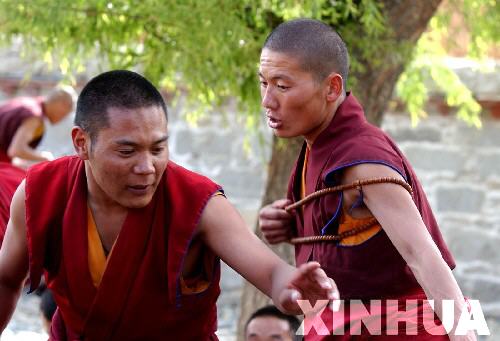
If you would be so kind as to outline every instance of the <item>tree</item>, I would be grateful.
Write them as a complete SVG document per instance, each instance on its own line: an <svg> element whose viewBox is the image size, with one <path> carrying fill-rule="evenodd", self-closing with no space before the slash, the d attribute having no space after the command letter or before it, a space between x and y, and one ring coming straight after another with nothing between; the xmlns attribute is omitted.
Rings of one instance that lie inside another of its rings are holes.
<svg viewBox="0 0 500 341"><path fill-rule="evenodd" d="M120 0L0 0L0 42L9 43L14 39L22 38L25 54L42 57L47 63L56 66L71 79L86 66L89 60L97 60L107 68L139 68L148 78L171 91L178 91L180 83L191 99L204 105L218 106L232 96L236 96L242 113L246 115L249 126L254 126L260 116L257 71L260 49L267 34L280 23L293 17L310 17L320 19L336 28L345 39L351 55L351 69L350 86L363 105L369 122L380 124L388 102L398 81L397 90L416 120L420 117L427 93L423 84L426 75L438 81L438 86L446 88L448 104L458 106L461 117L478 126L479 107L468 91L439 60L441 41L448 20L446 12L433 19L431 30L420 39L442 0L347 0L343 1L323 0L239 0L180 0L172 1L146 0L142 1ZM491 43L499 41L500 9L493 0L449 0L446 5L463 14L464 22L469 28L471 53L479 58ZM268 178L263 205L284 196L288 176L301 141L279 141L274 137ZM262 298L246 286L243 300L242 323ZM286 259L292 260L292 251L284 245L274 249Z"/></svg>

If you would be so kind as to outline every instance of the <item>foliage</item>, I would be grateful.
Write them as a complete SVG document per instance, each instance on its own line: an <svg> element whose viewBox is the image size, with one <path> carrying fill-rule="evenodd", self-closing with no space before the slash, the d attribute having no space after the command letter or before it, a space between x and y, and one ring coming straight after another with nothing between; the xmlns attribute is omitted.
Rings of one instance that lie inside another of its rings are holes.
<svg viewBox="0 0 500 341"><path fill-rule="evenodd" d="M195 122L205 108L220 105L232 96L237 97L240 111L246 113L247 127L255 127L259 122L259 100L257 71L260 48L267 34L282 21L297 17L308 17L320 19L336 28L346 41L351 51L351 71L355 74L363 71L362 59L377 63L379 56L389 50L398 58L408 59L410 47L395 44L390 38L380 3L374 0L239 0L173 0L169 1L153 0L133 1L127 0L0 0L0 42L7 44L21 36L25 55L41 56L45 62L57 68L70 79L90 65L100 69L117 68L138 69L154 82L174 92L185 92L193 103L202 104L193 108L186 117ZM414 59L398 84L398 93L408 105L413 117L421 117L422 107L428 93L423 83L427 75L434 79L447 80L437 84L446 92L449 103L460 107L459 114L477 126L477 105L468 91L442 62L442 52L434 35L443 35L449 19L444 14L433 21L432 29L418 44ZM454 0L452 4L463 11L471 34L471 55L482 56L489 43L498 42L498 9L494 0ZM350 87L356 87L355 79L349 79Z"/></svg>
<svg viewBox="0 0 500 341"><path fill-rule="evenodd" d="M384 30L383 19L375 0L349 1L339 1L215 0L181 0L173 1L145 0L139 2L127 0L0 0L0 40L6 44L19 37L23 38L24 55L41 56L48 64L59 68L62 73L74 81L76 73L81 72L91 64L101 69L112 68L137 68L155 83L166 87L172 91L185 91L193 102L211 105L219 105L230 96L236 96L243 111L250 114L247 125L254 126L258 121L254 116L260 112L257 73L260 48L269 31L285 20L295 17L311 17L324 20L344 31L349 44L359 45L354 37L349 35L350 25L361 25L367 32L365 40L375 39ZM194 121L199 113L193 110L188 117ZM353 68L362 68L353 59ZM373 51L359 48L367 55Z"/></svg>
<svg viewBox="0 0 500 341"><path fill-rule="evenodd" d="M500 8L494 0L453 0L443 5L430 23L428 31L422 35L414 51L414 57L400 77L396 87L397 94L406 104L415 126L421 117L426 117L423 108L428 96L429 89L423 84L432 80L435 86L444 94L448 105L457 108L457 116L469 124L478 128L481 127L480 114L481 108L474 98L471 92L450 68L447 63L448 51L455 49L466 49L467 57L483 61L492 47L497 46L500 39ZM460 27L453 27L452 18L459 19Z"/></svg>

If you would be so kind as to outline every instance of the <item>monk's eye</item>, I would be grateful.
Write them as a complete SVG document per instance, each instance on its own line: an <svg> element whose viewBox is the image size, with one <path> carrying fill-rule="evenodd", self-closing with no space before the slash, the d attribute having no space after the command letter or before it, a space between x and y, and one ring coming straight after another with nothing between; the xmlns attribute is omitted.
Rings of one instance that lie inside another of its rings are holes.
<svg viewBox="0 0 500 341"><path fill-rule="evenodd" d="M128 150L118 150L119 154L123 156L129 156L133 154L134 152L134 150L130 149L126 149Z"/></svg>
<svg viewBox="0 0 500 341"><path fill-rule="evenodd" d="M260 80L260 86L264 88L266 88L268 84L266 81Z"/></svg>
<svg viewBox="0 0 500 341"><path fill-rule="evenodd" d="M152 151L153 155L158 155L162 153L165 149L165 147L156 147L158 148L153 148Z"/></svg>
<svg viewBox="0 0 500 341"><path fill-rule="evenodd" d="M281 85L281 84L277 84L277 88L282 91L286 91L287 90L291 87L283 85Z"/></svg>

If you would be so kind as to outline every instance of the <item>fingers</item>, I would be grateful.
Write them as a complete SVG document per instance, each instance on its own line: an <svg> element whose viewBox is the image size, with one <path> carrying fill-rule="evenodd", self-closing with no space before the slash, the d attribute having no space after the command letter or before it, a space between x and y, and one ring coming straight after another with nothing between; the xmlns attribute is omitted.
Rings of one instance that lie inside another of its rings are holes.
<svg viewBox="0 0 500 341"><path fill-rule="evenodd" d="M338 289L334 281L326 275L325 271L321 268L319 263L315 262L309 262L299 266L295 279L291 281L292 287L302 292L303 297L314 299L326 299L330 300L339 299L340 297Z"/></svg>
<svg viewBox="0 0 500 341"><path fill-rule="evenodd" d="M290 200L284 199L275 201L271 204L264 207L259 213L259 226L266 241L272 244L283 242L289 240L291 236L291 223L293 216L284 210L284 207L290 203Z"/></svg>
<svg viewBox="0 0 500 341"><path fill-rule="evenodd" d="M300 292L294 289L284 289L280 296L280 304L287 312L296 314L300 314L301 312L299 307L297 301L302 299L302 296Z"/></svg>
<svg viewBox="0 0 500 341"><path fill-rule="evenodd" d="M276 201L275 203L266 206L261 209L259 213L259 218L261 219L282 220L288 220L292 218L292 215L284 210L284 206L286 206L287 205L276 204L275 206Z"/></svg>
<svg viewBox="0 0 500 341"><path fill-rule="evenodd" d="M313 261L302 264L298 267L298 271L303 274L307 274L316 269L318 269L321 267L319 263L314 261Z"/></svg>
<svg viewBox="0 0 500 341"><path fill-rule="evenodd" d="M288 288L283 290L280 296L280 301L283 307L290 311L298 309L300 305L297 300L302 300L309 301L311 305L316 309L323 309L330 301L332 304L339 303L340 297L338 289L333 279L329 278L318 262L308 262L298 267L289 283Z"/></svg>
<svg viewBox="0 0 500 341"><path fill-rule="evenodd" d="M285 229L287 230L270 232L264 233L263 231L263 235L266 241L270 244L275 244L283 242L290 240L291 236L289 229Z"/></svg>

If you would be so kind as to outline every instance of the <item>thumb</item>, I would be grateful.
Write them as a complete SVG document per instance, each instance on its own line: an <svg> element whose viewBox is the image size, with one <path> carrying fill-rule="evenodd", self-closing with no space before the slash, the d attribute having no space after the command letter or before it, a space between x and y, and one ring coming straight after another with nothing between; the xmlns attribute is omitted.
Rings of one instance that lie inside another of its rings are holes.
<svg viewBox="0 0 500 341"><path fill-rule="evenodd" d="M300 311L300 308L297 302L297 301L302 299L302 295L301 294L298 290L294 289L285 289L280 296L280 302L279 302L282 308L288 312L297 313L295 312Z"/></svg>

